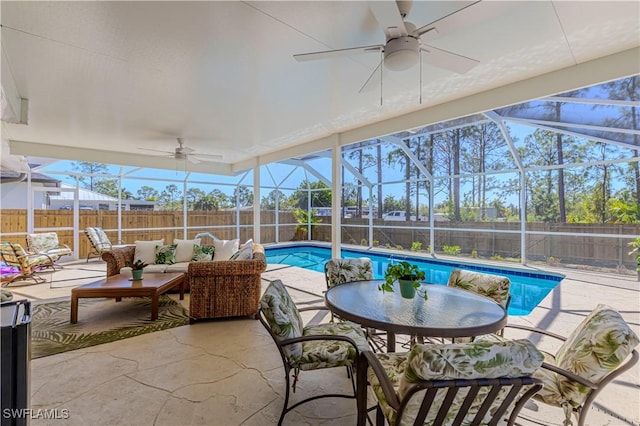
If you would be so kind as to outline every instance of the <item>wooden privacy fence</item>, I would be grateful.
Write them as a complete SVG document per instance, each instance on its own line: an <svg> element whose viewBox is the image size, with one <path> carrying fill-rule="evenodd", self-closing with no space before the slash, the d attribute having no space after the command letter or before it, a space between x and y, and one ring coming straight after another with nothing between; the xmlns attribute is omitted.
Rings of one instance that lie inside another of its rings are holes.
<svg viewBox="0 0 640 426"><path fill-rule="evenodd" d="M635 269L635 260L628 255L630 238L615 237L615 235L640 235L640 224L575 224L527 223L527 230L550 233L573 233L577 235L526 235L527 260L548 260L552 257L556 262L615 267L622 265L629 269ZM442 253L442 246L459 246L463 255L469 255L474 251L480 256L520 257L520 222L436 222L435 240L434 249ZM369 242L368 219L355 219L345 218L342 222L342 239L343 243L397 247L409 250L414 242L420 242L424 251L430 243L428 223L421 221L404 222L374 219L373 242ZM122 211L122 243L132 243L137 240L163 239L167 242L172 242L174 238L183 238L184 215L182 211ZM242 242L253 236L253 211L241 211L238 218L236 211L187 211L188 238L193 238L198 232L210 232L220 239L239 238ZM90 246L83 232L86 227L103 227L114 244L118 242L117 232L118 224L116 211L81 210L79 221L79 256L85 258ZM296 237L295 220L290 212L280 212L278 220L278 237L276 241L275 211L261 211L261 241L265 243L291 241ZM1 209L0 214L0 240L24 244L27 227L27 212L23 209ZM34 224L36 229L73 228L73 212L66 210L34 210ZM331 242L331 217L322 217L322 222L313 228L312 237L314 241ZM73 230L57 231L61 242L73 247ZM595 234L607 234L613 237L580 236L584 233ZM493 230L517 231L515 233L498 233ZM458 228L478 229L478 232L463 231Z"/></svg>
<svg viewBox="0 0 640 426"><path fill-rule="evenodd" d="M182 211L122 211L122 243L133 243L137 240L147 240L164 238L165 242L171 242L176 238L185 238L183 232L184 216ZM209 232L221 239L239 238L243 242L253 237L253 211L241 211L238 220L236 211L221 211L217 212L201 211L188 211L187 216L187 226L193 229L188 230L186 238L192 238L200 232ZM113 244L118 244L118 224L117 211L81 210L79 214L79 258L85 258L91 247L84 233L85 227L100 227L104 229ZM0 240L25 245L25 235L27 231L27 211L23 209L1 209L0 214ZM73 228L73 211L63 210L34 210L34 229ZM275 224L275 212L265 210L261 215L261 240L266 243L275 241L275 227L268 224ZM279 241L291 241L295 233L295 221L291 212L280 212L279 223L283 223L279 230ZM60 242L73 248L73 230L56 230Z"/></svg>

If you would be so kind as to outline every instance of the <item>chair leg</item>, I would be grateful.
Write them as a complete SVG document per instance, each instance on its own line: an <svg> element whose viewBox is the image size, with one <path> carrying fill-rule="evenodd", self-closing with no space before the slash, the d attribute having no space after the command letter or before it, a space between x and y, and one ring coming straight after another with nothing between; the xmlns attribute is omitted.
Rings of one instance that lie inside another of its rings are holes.
<svg viewBox="0 0 640 426"><path fill-rule="evenodd" d="M278 426L281 426L285 415L288 411L288 402L290 394L290 369L286 367L285 368L285 384L286 388L284 404L281 413L278 423Z"/></svg>
<svg viewBox="0 0 640 426"><path fill-rule="evenodd" d="M377 405L376 412L376 426L384 426L385 424L385 417L380 406L381 405Z"/></svg>

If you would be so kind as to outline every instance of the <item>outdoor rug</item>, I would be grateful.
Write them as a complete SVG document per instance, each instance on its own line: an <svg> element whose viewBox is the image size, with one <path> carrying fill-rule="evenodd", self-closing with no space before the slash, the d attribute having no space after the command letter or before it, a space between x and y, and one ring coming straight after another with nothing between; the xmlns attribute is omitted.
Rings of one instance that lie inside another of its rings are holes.
<svg viewBox="0 0 640 426"><path fill-rule="evenodd" d="M159 300L159 317L156 321L151 321L151 300L147 298L124 298L120 303L112 299L79 299L78 323L70 324L70 300L38 304L32 306L33 312L31 326L31 358L33 359L105 343L189 324L188 312L180 304L164 294Z"/></svg>

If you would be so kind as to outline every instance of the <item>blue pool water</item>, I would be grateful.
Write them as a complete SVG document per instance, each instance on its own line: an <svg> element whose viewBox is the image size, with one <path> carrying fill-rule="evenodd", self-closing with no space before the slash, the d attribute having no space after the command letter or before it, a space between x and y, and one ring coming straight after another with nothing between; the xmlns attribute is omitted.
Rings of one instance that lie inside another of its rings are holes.
<svg viewBox="0 0 640 426"><path fill-rule="evenodd" d="M362 251L347 249L342 249L342 258L369 257L373 263L373 271L376 279L382 279L388 263L406 260L419 265L426 273L426 282L443 285L447 283L451 270L458 268L507 276L511 281L510 291L512 300L508 310L508 314L517 316L528 315L565 276L546 272L534 272L513 268L492 267L475 264L432 259L427 259L402 255L390 255L368 251ZM301 267L306 269L323 272L325 262L331 258L331 248L301 245L297 246L266 248L266 255L268 264L282 264Z"/></svg>

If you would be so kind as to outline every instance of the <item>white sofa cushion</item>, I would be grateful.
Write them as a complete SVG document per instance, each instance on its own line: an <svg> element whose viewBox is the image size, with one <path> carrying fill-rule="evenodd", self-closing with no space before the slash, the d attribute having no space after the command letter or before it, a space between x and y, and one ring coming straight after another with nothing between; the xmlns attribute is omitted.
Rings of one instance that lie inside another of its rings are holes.
<svg viewBox="0 0 640 426"><path fill-rule="evenodd" d="M194 255L194 245L200 245L202 239L198 238L196 239L188 240L178 239L174 239L173 243L177 246L175 252L175 263L185 262L189 262Z"/></svg>
<svg viewBox="0 0 640 426"><path fill-rule="evenodd" d="M238 251L239 245L239 239L235 239L231 240L214 240L214 250L213 261L224 261L229 260L234 253Z"/></svg>
<svg viewBox="0 0 640 426"><path fill-rule="evenodd" d="M174 265L160 264L150 264L144 268L143 271L143 275L144 277L144 273L165 273L168 266L172 266ZM124 274L131 275L131 268L129 267L124 267L119 270L120 274Z"/></svg>
<svg viewBox="0 0 640 426"><path fill-rule="evenodd" d="M149 265L155 264L156 250L156 246L160 245L160 246L164 245L164 238L159 240L145 241L135 241L135 245L134 262L140 260L145 263Z"/></svg>
<svg viewBox="0 0 640 426"><path fill-rule="evenodd" d="M166 271L164 271L168 273L172 272L176 272L187 273L188 271L188 267L190 262L180 262L178 263L173 264L169 265L166 265Z"/></svg>

